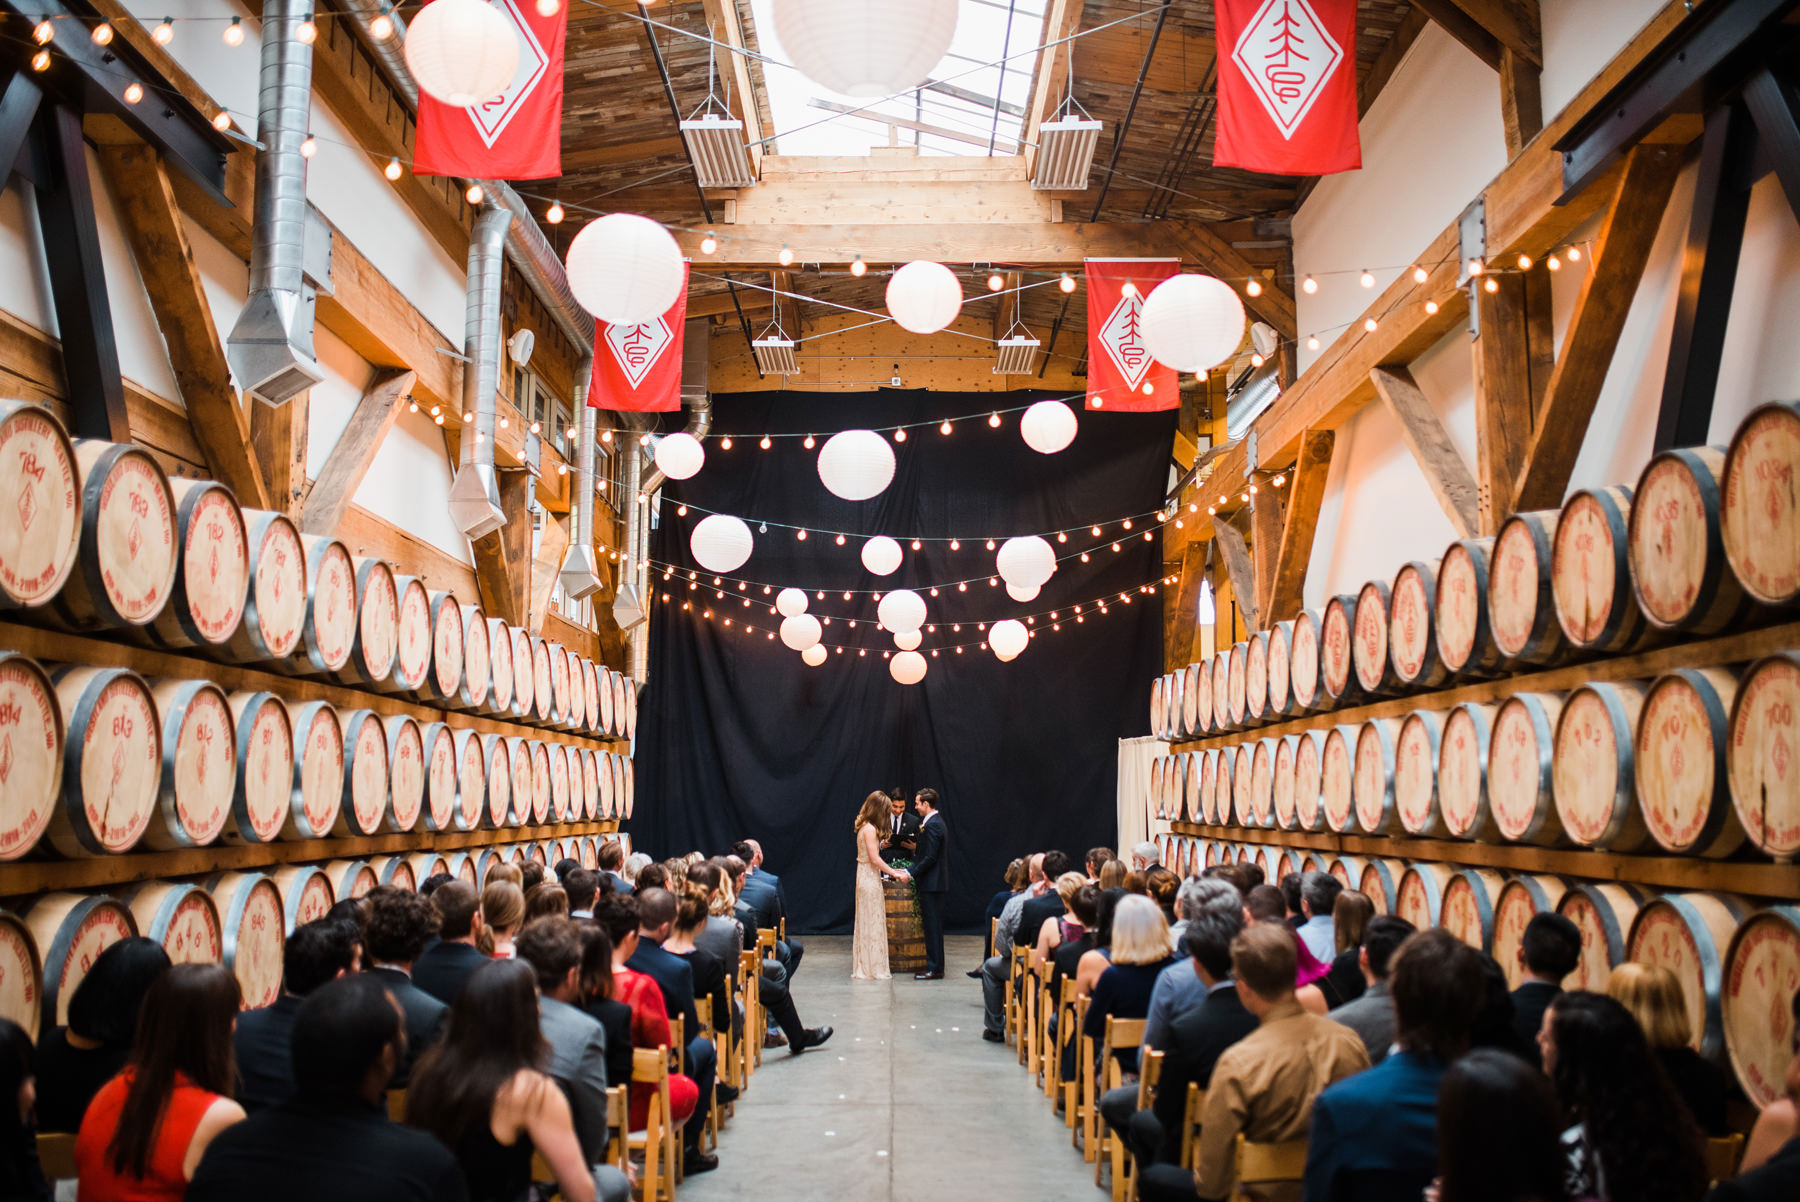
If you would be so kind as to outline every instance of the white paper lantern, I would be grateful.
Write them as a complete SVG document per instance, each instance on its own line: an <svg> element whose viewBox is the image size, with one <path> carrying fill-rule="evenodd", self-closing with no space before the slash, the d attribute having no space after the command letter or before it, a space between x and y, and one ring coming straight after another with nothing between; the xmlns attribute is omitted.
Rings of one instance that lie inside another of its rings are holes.
<svg viewBox="0 0 1800 1202"><path fill-rule="evenodd" d="M659 443L655 452L655 462L665 475L671 479L684 480L691 478L703 467L705 456L703 444L689 433L679 431L665 436Z"/></svg>
<svg viewBox="0 0 1800 1202"><path fill-rule="evenodd" d="M784 619L780 627L779 636L784 645L794 650L801 651L818 644L822 636L822 626L817 618L807 612Z"/></svg>
<svg viewBox="0 0 1800 1202"><path fill-rule="evenodd" d="M733 571L747 561L753 549L753 537L747 525L735 516L715 514L706 517L696 525L690 537L690 549L697 563L710 571L721 573Z"/></svg>
<svg viewBox="0 0 1800 1202"><path fill-rule="evenodd" d="M1065 403L1055 400L1042 400L1028 407L1021 420L1021 434L1028 447L1042 454L1055 454L1070 445L1077 433L1078 423L1074 411Z"/></svg>
<svg viewBox="0 0 1800 1202"><path fill-rule="evenodd" d="M1054 549L1042 538L1034 535L1011 538L1002 543L996 555L997 573L1007 584L1021 588L1040 587L1049 580L1056 570L1056 557Z"/></svg>
<svg viewBox="0 0 1800 1202"><path fill-rule="evenodd" d="M403 49L404 59L421 90L445 105L467 109L499 97L513 80L519 63L519 37L513 24L495 7L482 0L432 0L410 21Z"/></svg>
<svg viewBox="0 0 1800 1202"><path fill-rule="evenodd" d="M956 29L958 0L775 0L773 12L775 35L790 61L811 81L832 92L855 97L881 97L907 91L924 82L949 49Z"/></svg>
<svg viewBox="0 0 1800 1202"><path fill-rule="evenodd" d="M1033 601L1037 598L1041 590L1041 586L1020 587L1009 583L1004 586L1009 596L1014 601L1024 603Z"/></svg>
<svg viewBox="0 0 1800 1202"><path fill-rule="evenodd" d="M807 612L808 606L807 594L802 590L792 587L781 590L776 596L776 610L783 618L791 618Z"/></svg>
<svg viewBox="0 0 1800 1202"><path fill-rule="evenodd" d="M821 665L826 661L828 654L826 648L821 644L816 643L803 651L801 655L803 662L810 666L816 667Z"/></svg>
<svg viewBox="0 0 1800 1202"><path fill-rule="evenodd" d="M890 314L899 325L912 332L922 334L936 333L951 324L958 315L963 299L961 283L950 269L936 262L922 260L908 263L894 272L886 287L886 302Z"/></svg>
<svg viewBox="0 0 1800 1202"><path fill-rule="evenodd" d="M926 616L926 606L924 600L915 592L905 589L898 589L885 594L878 603L877 616L882 626L889 631L895 633L917 632L924 623Z"/></svg>
<svg viewBox="0 0 1800 1202"><path fill-rule="evenodd" d="M614 325L630 326L657 321L680 297L685 281L685 267L679 245L660 224L645 217L627 213L611 213L587 224L572 240L565 260L570 288L577 301L594 316Z"/></svg>
<svg viewBox="0 0 1800 1202"><path fill-rule="evenodd" d="M901 651L894 655L890 661L890 673L897 682L906 685L918 684L925 677L928 665L926 659L916 651Z"/></svg>
<svg viewBox="0 0 1800 1202"><path fill-rule="evenodd" d="M821 480L830 492L843 499L856 501L867 500L881 493L892 481L897 466L892 448L885 438L869 430L847 430L834 435L826 441L819 454L817 468Z"/></svg>
<svg viewBox="0 0 1800 1202"><path fill-rule="evenodd" d="M1183 273L1159 283L1144 302L1141 318L1143 343L1157 361L1180 372L1205 372L1233 357L1243 341L1246 315L1236 291L1216 277Z"/></svg>
<svg viewBox="0 0 1800 1202"><path fill-rule="evenodd" d="M988 646L1003 663L1017 657L1028 646L1029 632L1023 623L1012 619L1005 619L993 624L988 633Z"/></svg>
<svg viewBox="0 0 1800 1202"><path fill-rule="evenodd" d="M877 536L866 541L861 550L861 560L865 568L874 575L888 576L900 567L903 559L903 552L898 542L886 536Z"/></svg>
<svg viewBox="0 0 1800 1202"><path fill-rule="evenodd" d="M897 633L893 636L895 645L898 650L905 651L915 650L922 644L922 635L917 629L909 632Z"/></svg>

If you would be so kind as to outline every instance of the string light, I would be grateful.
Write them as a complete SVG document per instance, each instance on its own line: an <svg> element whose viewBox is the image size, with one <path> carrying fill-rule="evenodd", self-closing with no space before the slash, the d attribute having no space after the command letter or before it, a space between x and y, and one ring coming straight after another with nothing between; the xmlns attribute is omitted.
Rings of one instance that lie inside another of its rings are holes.
<svg viewBox="0 0 1800 1202"><path fill-rule="evenodd" d="M712 255L717 251L718 243L715 233L709 231L702 239L700 245L701 252L706 255Z"/></svg>
<svg viewBox="0 0 1800 1202"><path fill-rule="evenodd" d="M1121 292L1124 297L1136 297L1140 294L1138 289L1133 281L1128 280L1121 286Z"/></svg>
<svg viewBox="0 0 1800 1202"><path fill-rule="evenodd" d="M380 12L370 23L370 32L377 40L386 40L392 37L395 31L388 4L383 4Z"/></svg>
<svg viewBox="0 0 1800 1202"><path fill-rule="evenodd" d="M899 428L894 433L893 438L896 443L904 443L907 439L907 431L903 428Z"/></svg>
<svg viewBox="0 0 1800 1202"><path fill-rule="evenodd" d="M1263 291L1263 287L1260 281L1253 278L1248 281L1245 290L1248 296L1253 297L1257 297L1261 295Z"/></svg>
<svg viewBox="0 0 1800 1202"><path fill-rule="evenodd" d="M950 435L952 428L951 421L945 420L939 425L939 431L941 435Z"/></svg>
<svg viewBox="0 0 1800 1202"><path fill-rule="evenodd" d="M235 47L242 45L245 36L241 18L234 16L221 35L226 46Z"/></svg>
<svg viewBox="0 0 1800 1202"><path fill-rule="evenodd" d="M1359 281L1362 287L1366 289L1372 289L1376 281L1374 275L1365 268L1360 274Z"/></svg>
<svg viewBox="0 0 1800 1202"><path fill-rule="evenodd" d="M142 85L134 81L125 88L123 96L127 103L132 104L140 103L144 93Z"/></svg>
<svg viewBox="0 0 1800 1202"><path fill-rule="evenodd" d="M1520 254L1517 261L1519 269L1522 271L1529 270L1533 264L1533 261L1529 255L1525 254Z"/></svg>
<svg viewBox="0 0 1800 1202"><path fill-rule="evenodd" d="M849 268L850 273L853 277L861 278L867 273L867 266L860 254L855 257Z"/></svg>
<svg viewBox="0 0 1800 1202"><path fill-rule="evenodd" d="M555 16L560 10L560 0L537 0L536 7L539 15L547 18Z"/></svg>
<svg viewBox="0 0 1800 1202"><path fill-rule="evenodd" d="M40 45L46 45L53 40L55 32L53 23L46 19L41 21L34 26L32 35L35 42Z"/></svg>
<svg viewBox="0 0 1800 1202"><path fill-rule="evenodd" d="M1581 252L1579 247L1571 245L1568 249L1566 257L1571 262L1579 262L1581 258Z"/></svg>
<svg viewBox="0 0 1800 1202"><path fill-rule="evenodd" d="M1315 294L1318 290L1318 284L1316 280L1313 276L1309 275L1304 278L1302 285L1303 291L1309 295Z"/></svg>
<svg viewBox="0 0 1800 1202"><path fill-rule="evenodd" d="M996 412L991 414L988 420L989 427L998 429L1002 424L999 414Z"/></svg>
<svg viewBox="0 0 1800 1202"><path fill-rule="evenodd" d="M91 33L91 39L96 45L107 46L113 41L114 35L113 27L109 23L102 21L94 27Z"/></svg>
<svg viewBox="0 0 1800 1202"><path fill-rule="evenodd" d="M403 167L398 157L392 157L383 169L384 176L391 182L399 180L403 173Z"/></svg>
<svg viewBox="0 0 1800 1202"><path fill-rule="evenodd" d="M772 445L772 441L770 437L766 435L761 438L759 445L760 449L765 450L769 450Z"/></svg>
<svg viewBox="0 0 1800 1202"><path fill-rule="evenodd" d="M546 212L546 220L550 225L559 224L565 219L565 211L561 203L554 200Z"/></svg>
<svg viewBox="0 0 1800 1202"><path fill-rule="evenodd" d="M786 267L791 265L794 259L793 251L784 243L778 254L777 259L781 266Z"/></svg>
<svg viewBox="0 0 1800 1202"><path fill-rule="evenodd" d="M1373 315L1365 319L1363 323L1363 327L1366 332L1374 332L1378 326L1378 321Z"/></svg>
<svg viewBox="0 0 1800 1202"><path fill-rule="evenodd" d="M1426 283L1428 279L1428 273L1423 266L1415 266L1412 272L1412 278L1415 283L1421 285Z"/></svg>
<svg viewBox="0 0 1800 1202"><path fill-rule="evenodd" d="M803 445L806 449L811 450L816 446L816 440L810 433L805 439Z"/></svg>
<svg viewBox="0 0 1800 1202"><path fill-rule="evenodd" d="M51 64L51 57L48 51L40 49L31 57L31 65L34 71L41 72L46 71Z"/></svg>
<svg viewBox="0 0 1800 1202"><path fill-rule="evenodd" d="M727 435L721 439L720 446L722 450L728 451L732 449L733 441L731 437Z"/></svg>
<svg viewBox="0 0 1800 1202"><path fill-rule="evenodd" d="M296 28L296 39L306 45L312 45L316 42L318 31L314 21L309 19L300 23Z"/></svg>
<svg viewBox="0 0 1800 1202"><path fill-rule="evenodd" d="M1482 274L1484 267L1482 260L1479 258L1472 258L1468 260L1467 267L1468 274L1475 276Z"/></svg>
<svg viewBox="0 0 1800 1202"><path fill-rule="evenodd" d="M305 158L312 158L316 153L318 144L316 138L309 133L300 145L300 154Z"/></svg>
<svg viewBox="0 0 1800 1202"><path fill-rule="evenodd" d="M1066 294L1073 292L1076 285L1074 280L1066 271L1061 276L1059 283L1059 287L1062 292Z"/></svg>
<svg viewBox="0 0 1800 1202"><path fill-rule="evenodd" d="M1498 281L1492 277L1488 277L1484 284L1485 291L1493 295L1499 291Z"/></svg>
<svg viewBox="0 0 1800 1202"><path fill-rule="evenodd" d="M1003 276L997 272L990 275L987 280L987 285L990 291L995 292L1001 291L1005 285L1005 280Z"/></svg>
<svg viewBox="0 0 1800 1202"><path fill-rule="evenodd" d="M155 26L151 34L152 40L160 45L167 46L173 40L174 30L171 17L166 17Z"/></svg>
<svg viewBox="0 0 1800 1202"><path fill-rule="evenodd" d="M1307 345L1309 350L1318 350L1320 346L1320 342L1316 335L1314 336L1309 336L1307 340Z"/></svg>
<svg viewBox="0 0 1800 1202"><path fill-rule="evenodd" d="M223 133L232 127L232 118L228 112L221 110L213 119L212 124L215 129Z"/></svg>
<svg viewBox="0 0 1800 1202"><path fill-rule="evenodd" d="M485 191L479 183L471 183L465 193L465 198L471 206L480 205L485 197Z"/></svg>
<svg viewBox="0 0 1800 1202"><path fill-rule="evenodd" d="M1556 254L1551 254L1548 258L1546 262L1547 269L1553 272L1559 271L1562 265L1561 259Z"/></svg>

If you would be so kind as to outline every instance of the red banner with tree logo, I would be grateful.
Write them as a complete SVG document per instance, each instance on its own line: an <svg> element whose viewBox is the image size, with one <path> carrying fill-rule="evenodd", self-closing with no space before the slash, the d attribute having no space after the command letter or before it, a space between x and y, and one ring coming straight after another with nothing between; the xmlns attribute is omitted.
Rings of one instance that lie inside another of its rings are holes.
<svg viewBox="0 0 1800 1202"><path fill-rule="evenodd" d="M1087 291L1088 361L1086 408L1127 412L1151 412L1179 407L1177 371L1153 360L1142 338L1141 316L1144 300L1159 283L1177 273L1178 259L1089 259L1084 262Z"/></svg>
<svg viewBox="0 0 1800 1202"><path fill-rule="evenodd" d="M630 326L615 325L596 319L594 369L588 404L593 407L636 412L667 412L681 409L679 394L685 318L687 267L684 262L682 291L670 309L653 321Z"/></svg>
<svg viewBox="0 0 1800 1202"><path fill-rule="evenodd" d="M1310 176L1360 168L1355 51L1355 0L1216 0L1218 87L1218 122L1213 164L1278 175Z"/></svg>
<svg viewBox="0 0 1800 1202"><path fill-rule="evenodd" d="M553 16L541 16L533 0L494 0L494 7L516 28L519 42L519 60L513 79L499 96L466 109L445 104L420 91L414 169L419 174L484 179L536 179L560 176L560 120L562 105L567 4L559 4Z"/></svg>

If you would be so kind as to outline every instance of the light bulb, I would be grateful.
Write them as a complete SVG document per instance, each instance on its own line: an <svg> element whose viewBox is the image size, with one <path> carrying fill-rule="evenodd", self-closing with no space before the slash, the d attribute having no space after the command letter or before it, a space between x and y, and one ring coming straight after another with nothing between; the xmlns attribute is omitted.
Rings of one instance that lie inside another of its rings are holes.
<svg viewBox="0 0 1800 1202"><path fill-rule="evenodd" d="M1370 316L1363 323L1363 327L1366 332L1373 332L1378 328L1378 323L1376 317Z"/></svg>
<svg viewBox="0 0 1800 1202"><path fill-rule="evenodd" d="M1302 282L1302 290L1309 295L1317 293L1318 285L1316 280L1312 276L1308 275Z"/></svg>
<svg viewBox="0 0 1800 1202"><path fill-rule="evenodd" d="M96 45L105 46L112 42L114 35L114 30L109 23L102 21L93 28L90 35L92 40Z"/></svg>
<svg viewBox="0 0 1800 1202"><path fill-rule="evenodd" d="M1258 280L1252 279L1247 283L1245 290L1247 295L1254 297L1260 296L1263 290L1262 284Z"/></svg>
<svg viewBox="0 0 1800 1202"><path fill-rule="evenodd" d="M1529 270L1533 264L1533 261L1529 255L1520 254L1517 261L1520 270Z"/></svg>
<svg viewBox="0 0 1800 1202"><path fill-rule="evenodd" d="M399 158L390 158L383 170L384 177L391 181L398 181L403 173L403 168Z"/></svg>
<svg viewBox="0 0 1800 1202"><path fill-rule="evenodd" d="M910 544L912 550L917 551L921 550L922 546L922 542L918 539L913 539Z"/></svg>
<svg viewBox="0 0 1800 1202"><path fill-rule="evenodd" d="M572 441L577 438L577 431L575 427L569 427L565 432L566 439Z"/></svg>
<svg viewBox="0 0 1800 1202"><path fill-rule="evenodd" d="M985 546L987 550L992 551L996 549L996 545L994 539L987 539Z"/></svg>
<svg viewBox="0 0 1800 1202"><path fill-rule="evenodd" d="M152 38L157 44L166 46L171 42L174 34L171 18L166 17L155 26L151 34Z"/></svg>
<svg viewBox="0 0 1800 1202"><path fill-rule="evenodd" d="M242 44L244 37L244 31L240 17L233 17L230 23L222 33L222 39L227 46L236 47Z"/></svg>
<svg viewBox="0 0 1800 1202"><path fill-rule="evenodd" d="M839 546L843 546L846 542L846 536L841 533L836 536L835 543Z"/></svg>
<svg viewBox="0 0 1800 1202"><path fill-rule="evenodd" d="M534 420L530 425L529 432L534 435L541 434L541 422Z"/></svg>
<svg viewBox="0 0 1800 1202"><path fill-rule="evenodd" d="M318 31L316 23L309 19L301 22L296 28L295 35L298 41L306 45L312 45L316 42Z"/></svg>
<svg viewBox="0 0 1800 1202"><path fill-rule="evenodd" d="M1579 262L1581 258L1581 252L1578 246L1571 245L1568 249L1566 256L1569 262Z"/></svg>
<svg viewBox="0 0 1800 1202"><path fill-rule="evenodd" d="M1428 315L1435 315L1439 310L1439 304L1434 300L1427 300L1424 305L1425 310Z"/></svg>
<svg viewBox="0 0 1800 1202"><path fill-rule="evenodd" d="M419 407L416 401L409 400L409 412L414 413L419 412Z"/></svg>
<svg viewBox="0 0 1800 1202"><path fill-rule="evenodd" d="M867 267L859 253L854 259L849 268L850 273L853 277L862 278L866 273Z"/></svg>
<svg viewBox="0 0 1800 1202"><path fill-rule="evenodd" d="M1412 273L1412 278L1416 284L1422 284L1426 283L1428 276L1426 269L1421 266L1415 266Z"/></svg>
<svg viewBox="0 0 1800 1202"><path fill-rule="evenodd" d="M1091 527L1091 534L1095 537L1099 537L1101 534L1101 529L1098 525Z"/></svg>
<svg viewBox="0 0 1800 1202"><path fill-rule="evenodd" d="M793 251L784 243L777 257L779 263L784 267L791 265L794 259Z"/></svg>
<svg viewBox="0 0 1800 1202"><path fill-rule="evenodd" d="M1560 270L1562 263L1560 258L1554 254L1547 258L1546 265L1549 270L1554 272Z"/></svg>
<svg viewBox="0 0 1800 1202"><path fill-rule="evenodd" d="M1264 364L1264 357L1259 353L1253 353L1251 357L1252 366L1259 368Z"/></svg>
<svg viewBox="0 0 1800 1202"><path fill-rule="evenodd" d="M903 427L896 430L893 436L895 442L902 443L907 440L907 432Z"/></svg>
<svg viewBox="0 0 1800 1202"><path fill-rule="evenodd" d="M1482 260L1478 258L1470 258L1467 265L1468 274L1473 275L1478 275L1482 274L1484 267Z"/></svg>
<svg viewBox="0 0 1800 1202"><path fill-rule="evenodd" d="M125 88L123 96L127 103L136 105L142 98L144 93L142 85L134 81Z"/></svg>
<svg viewBox="0 0 1800 1202"><path fill-rule="evenodd" d="M1139 291L1134 282L1128 280L1121 286L1121 292L1124 297L1135 297L1139 295Z"/></svg>
<svg viewBox="0 0 1800 1202"><path fill-rule="evenodd" d="M377 40L385 40L391 38L394 33L393 21L384 7L384 11L377 15L370 23L370 32Z"/></svg>
<svg viewBox="0 0 1800 1202"><path fill-rule="evenodd" d="M1068 539L1067 532L1059 532L1057 536L1057 541L1060 543L1066 543Z"/></svg>
<svg viewBox="0 0 1800 1202"><path fill-rule="evenodd" d="M960 550L960 540L953 538L950 543L950 549L954 551Z"/></svg>
<svg viewBox="0 0 1800 1202"><path fill-rule="evenodd" d="M611 443L613 440L613 432L609 429L602 432L601 437L601 441L604 443Z"/></svg>
<svg viewBox="0 0 1800 1202"><path fill-rule="evenodd" d="M471 183L465 191L465 199L471 206L481 204L485 196L484 188L478 183Z"/></svg>
<svg viewBox="0 0 1800 1202"><path fill-rule="evenodd" d="M950 435L952 428L951 424L947 419L940 424L939 429L941 435Z"/></svg>
<svg viewBox="0 0 1800 1202"><path fill-rule="evenodd" d="M440 413L434 416L433 420L436 425L440 426L444 425L445 419L443 415Z"/></svg>
<svg viewBox="0 0 1800 1202"><path fill-rule="evenodd" d="M647 432L639 437L640 446L649 447L651 440L651 436Z"/></svg>
<svg viewBox="0 0 1800 1202"><path fill-rule="evenodd" d="M1146 380L1141 388L1144 395L1152 395L1155 390L1154 382Z"/></svg>
<svg viewBox="0 0 1800 1202"><path fill-rule="evenodd" d="M987 285L990 291L997 292L1001 291L1005 285L1005 281L1003 276L997 272L990 275L987 280Z"/></svg>
<svg viewBox="0 0 1800 1202"><path fill-rule="evenodd" d="M1072 293L1075 288L1075 280L1066 272L1061 275L1059 283L1060 290L1065 293Z"/></svg>
<svg viewBox="0 0 1800 1202"><path fill-rule="evenodd" d="M806 449L813 449L816 445L815 437L809 434L804 440L803 445Z"/></svg>
<svg viewBox="0 0 1800 1202"><path fill-rule="evenodd" d="M51 20L45 19L36 24L33 29L33 40L40 45L45 45L53 40L55 31Z"/></svg>
<svg viewBox="0 0 1800 1202"><path fill-rule="evenodd" d="M560 9L560 0L537 0L536 7L539 15L547 18L555 16Z"/></svg>
<svg viewBox="0 0 1800 1202"><path fill-rule="evenodd" d="M700 245L700 249L703 254L710 255L714 254L717 250L718 244L716 236L713 232L709 231L702 239Z"/></svg>
<svg viewBox="0 0 1800 1202"><path fill-rule="evenodd" d="M769 450L772 445L772 441L769 436L765 435L760 439L759 446L761 450Z"/></svg>
<svg viewBox="0 0 1800 1202"><path fill-rule="evenodd" d="M1359 279L1360 285L1366 289L1373 288L1376 282L1373 274L1366 269L1361 272Z"/></svg>
<svg viewBox="0 0 1800 1202"><path fill-rule="evenodd" d="M51 56L47 50L40 49L31 57L31 66L34 71L41 72L47 70L51 63Z"/></svg>
<svg viewBox="0 0 1800 1202"><path fill-rule="evenodd" d="M501 429L509 428L510 422L509 417L501 416L498 423Z"/></svg>
<svg viewBox="0 0 1800 1202"><path fill-rule="evenodd" d="M725 436L721 441L720 446L722 450L730 451L734 442L730 436Z"/></svg>
<svg viewBox="0 0 1800 1202"><path fill-rule="evenodd" d="M300 146L300 154L305 158L311 158L316 154L317 146L316 138L309 133Z"/></svg>
<svg viewBox="0 0 1800 1202"><path fill-rule="evenodd" d="M1320 346L1320 342L1317 336L1309 336L1307 340L1307 345L1309 350L1318 350Z"/></svg>
<svg viewBox="0 0 1800 1202"><path fill-rule="evenodd" d="M1498 292L1499 288L1498 282L1495 278L1489 277L1485 282L1484 287L1486 292L1490 294L1494 294Z"/></svg>
<svg viewBox="0 0 1800 1202"><path fill-rule="evenodd" d="M996 412L991 414L988 423L991 428L999 428L1002 424L999 414Z"/></svg>
<svg viewBox="0 0 1800 1202"><path fill-rule="evenodd" d="M215 129L221 132L229 130L232 124L232 119L228 112L221 110L213 119L212 124Z"/></svg>
<svg viewBox="0 0 1800 1202"><path fill-rule="evenodd" d="M807 532L803 529L799 529L796 534L796 539L799 541L804 541L807 537Z"/></svg>

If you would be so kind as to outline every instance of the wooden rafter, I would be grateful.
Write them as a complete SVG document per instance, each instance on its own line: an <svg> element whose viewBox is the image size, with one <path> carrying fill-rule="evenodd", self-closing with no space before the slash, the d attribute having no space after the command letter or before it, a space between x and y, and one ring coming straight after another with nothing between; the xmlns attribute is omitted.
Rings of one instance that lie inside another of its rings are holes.
<svg viewBox="0 0 1800 1202"><path fill-rule="evenodd" d="M1243 534L1221 515L1214 523L1214 535L1230 580L1231 590L1248 630L1261 629L1256 610L1255 575L1252 559Z"/></svg>
<svg viewBox="0 0 1800 1202"><path fill-rule="evenodd" d="M1013 328L1021 322L1022 273L1015 271L1003 272L1004 288L995 299L995 307L993 315L992 335L996 342L1006 337Z"/></svg>
<svg viewBox="0 0 1800 1202"><path fill-rule="evenodd" d="M1403 438L1443 510L1461 538L1475 537L1480 527L1479 486L1408 369L1397 367L1376 369L1370 374L1376 391L1401 424Z"/></svg>
<svg viewBox="0 0 1800 1202"><path fill-rule="evenodd" d="M1068 62L1070 44L1063 41L1079 27L1085 5L1083 0L1051 0L1045 10L1041 37L1021 139L1028 174L1034 165L1039 128L1050 115L1052 100L1060 93L1066 73L1061 65Z"/></svg>
<svg viewBox="0 0 1800 1202"><path fill-rule="evenodd" d="M1257 624L1257 629L1265 629L1272 610L1271 603L1280 547L1284 531L1284 508L1280 489L1273 486L1271 474L1260 474L1254 478L1257 491L1252 497L1250 509Z"/></svg>
<svg viewBox="0 0 1800 1202"><path fill-rule="evenodd" d="M1330 430L1313 430L1302 435L1299 455L1288 475L1286 509L1266 612L1270 624L1294 617L1302 606L1305 577L1326 485L1335 441L1335 433Z"/></svg>
<svg viewBox="0 0 1800 1202"><path fill-rule="evenodd" d="M335 534L389 431L393 428L417 378L412 370L381 375L360 400L306 495L301 526L306 533L324 535Z"/></svg>
<svg viewBox="0 0 1800 1202"><path fill-rule="evenodd" d="M1204 580L1208 547L1205 541L1196 540L1188 543L1182 550L1172 623L1167 623L1165 658L1170 668L1187 663L1194 659L1192 643L1198 632L1198 602Z"/></svg>
<svg viewBox="0 0 1800 1202"><path fill-rule="evenodd" d="M1290 343L1297 337L1297 316L1293 297L1270 281L1262 279L1262 275L1227 239L1198 222L1164 222L1178 227L1181 242L1191 258L1212 273L1231 281L1259 280L1260 293L1256 296L1243 295L1244 304L1252 313L1274 327Z"/></svg>

